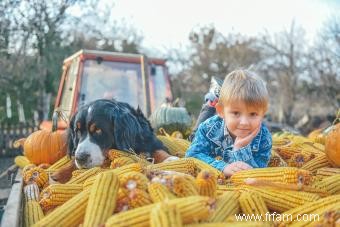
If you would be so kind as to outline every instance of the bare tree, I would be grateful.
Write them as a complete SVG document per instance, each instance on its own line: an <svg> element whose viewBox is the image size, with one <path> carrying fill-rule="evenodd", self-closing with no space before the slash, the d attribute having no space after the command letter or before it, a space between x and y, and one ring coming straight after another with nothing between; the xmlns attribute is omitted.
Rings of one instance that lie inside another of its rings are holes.
<svg viewBox="0 0 340 227"><path fill-rule="evenodd" d="M294 121L293 116L293 111L298 99L299 87L300 80L304 75L306 68L306 56L305 49L306 49L304 37L304 30L300 27L296 26L294 22L292 22L290 29L270 36L268 32L263 35L258 47L261 48L263 55L262 70L268 80L272 96L272 111L276 117L273 118L282 123L286 123L293 125Z"/></svg>

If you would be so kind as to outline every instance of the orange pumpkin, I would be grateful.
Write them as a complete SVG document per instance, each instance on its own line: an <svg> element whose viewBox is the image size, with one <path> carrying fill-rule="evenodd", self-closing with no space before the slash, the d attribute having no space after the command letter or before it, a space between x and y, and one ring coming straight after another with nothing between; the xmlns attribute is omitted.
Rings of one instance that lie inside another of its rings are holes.
<svg viewBox="0 0 340 227"><path fill-rule="evenodd" d="M335 167L340 167L340 123L334 125L326 137L325 146L325 151L328 159L331 164Z"/></svg>
<svg viewBox="0 0 340 227"><path fill-rule="evenodd" d="M62 132L52 132L45 130L39 130L34 132L26 138L16 141L17 146L20 145L22 146L24 151L24 155L29 159L31 163L38 165L44 163L52 164L61 158L66 155L67 146L66 143L66 131Z"/></svg>

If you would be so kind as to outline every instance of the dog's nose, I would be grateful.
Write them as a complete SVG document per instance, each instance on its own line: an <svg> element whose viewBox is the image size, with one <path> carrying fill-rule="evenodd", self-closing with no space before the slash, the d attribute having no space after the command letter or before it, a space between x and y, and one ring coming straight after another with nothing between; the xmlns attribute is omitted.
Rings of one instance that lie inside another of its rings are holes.
<svg viewBox="0 0 340 227"><path fill-rule="evenodd" d="M90 156L90 154L86 153L81 153L77 155L76 154L76 158L75 156L77 162L80 164L86 164Z"/></svg>

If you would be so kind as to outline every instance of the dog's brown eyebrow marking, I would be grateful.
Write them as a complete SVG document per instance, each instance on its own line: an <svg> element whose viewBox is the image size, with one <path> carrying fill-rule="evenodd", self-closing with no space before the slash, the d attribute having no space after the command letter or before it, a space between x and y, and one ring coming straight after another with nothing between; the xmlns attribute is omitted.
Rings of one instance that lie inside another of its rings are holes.
<svg viewBox="0 0 340 227"><path fill-rule="evenodd" d="M96 124L94 123L92 123L89 128L89 130L92 134L93 133L97 130Z"/></svg>
<svg viewBox="0 0 340 227"><path fill-rule="evenodd" d="M77 129L80 129L81 128L81 124L82 123L78 122L76 124Z"/></svg>

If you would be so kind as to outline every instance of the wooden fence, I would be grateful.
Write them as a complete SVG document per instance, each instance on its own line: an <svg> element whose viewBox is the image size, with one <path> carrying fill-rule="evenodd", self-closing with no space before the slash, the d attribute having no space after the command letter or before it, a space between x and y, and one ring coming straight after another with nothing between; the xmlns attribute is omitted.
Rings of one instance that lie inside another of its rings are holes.
<svg viewBox="0 0 340 227"><path fill-rule="evenodd" d="M22 124L23 123L19 124L0 124L0 157L12 157L17 155L22 154L22 148L14 148L13 144L15 140L26 137L36 130L38 130L38 126L32 123L28 123Z"/></svg>

